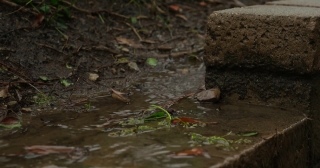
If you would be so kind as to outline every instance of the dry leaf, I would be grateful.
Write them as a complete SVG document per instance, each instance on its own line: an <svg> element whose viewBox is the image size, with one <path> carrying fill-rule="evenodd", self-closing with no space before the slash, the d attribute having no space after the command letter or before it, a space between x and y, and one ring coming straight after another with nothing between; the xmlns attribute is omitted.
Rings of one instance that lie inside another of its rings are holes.
<svg viewBox="0 0 320 168"><path fill-rule="evenodd" d="M207 3L203 1L202 0L199 4L199 5L205 7L203 6L207 6Z"/></svg>
<svg viewBox="0 0 320 168"><path fill-rule="evenodd" d="M169 9L176 12L180 12L180 7L177 5L169 5Z"/></svg>
<svg viewBox="0 0 320 168"><path fill-rule="evenodd" d="M120 44L125 44L131 47L136 48L144 48L144 46L139 43L135 42L134 40L128 39L121 37L117 37L116 39L119 43Z"/></svg>
<svg viewBox="0 0 320 168"><path fill-rule="evenodd" d="M141 42L152 44L158 43L156 41L150 40L142 40Z"/></svg>
<svg viewBox="0 0 320 168"><path fill-rule="evenodd" d="M184 15L176 14L175 16L180 18L186 21L188 21L188 20Z"/></svg>
<svg viewBox="0 0 320 168"><path fill-rule="evenodd" d="M32 25L32 27L37 28L35 27L39 27L39 26L42 22L44 19L45 18L43 14L39 13L41 14L38 14L35 20Z"/></svg>
<svg viewBox="0 0 320 168"><path fill-rule="evenodd" d="M8 95L9 94L8 91L9 86L6 86L4 89L0 90L0 98L6 98Z"/></svg>

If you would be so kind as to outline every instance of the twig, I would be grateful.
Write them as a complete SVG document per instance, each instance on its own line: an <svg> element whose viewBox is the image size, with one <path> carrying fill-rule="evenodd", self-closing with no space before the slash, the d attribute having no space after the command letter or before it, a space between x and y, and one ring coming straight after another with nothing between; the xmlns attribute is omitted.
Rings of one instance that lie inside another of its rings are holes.
<svg viewBox="0 0 320 168"><path fill-rule="evenodd" d="M3 15L5 16L10 15L17 12L21 10L24 12L29 12L33 14L33 15L37 15L37 13L32 11L28 9L23 6L21 6L13 2L12 2L5 0L1 0L0 2L8 5L14 7L18 7L20 8L10 13Z"/></svg>
<svg viewBox="0 0 320 168"><path fill-rule="evenodd" d="M0 51L4 51L15 52L15 50L10 48L2 47L0 47Z"/></svg>
<svg viewBox="0 0 320 168"><path fill-rule="evenodd" d="M130 27L131 27L131 28L137 36L138 37L140 41L144 41L143 40L135 28L131 25L129 23L123 22L124 23Z"/></svg>
<svg viewBox="0 0 320 168"><path fill-rule="evenodd" d="M68 5L77 10L85 13L91 14L94 13L88 10L83 9L76 6L74 4L64 0L60 1Z"/></svg>
<svg viewBox="0 0 320 168"><path fill-rule="evenodd" d="M18 81L14 82L0 82L0 84L6 85L12 83L28 83L26 84L30 83L42 85L52 85L52 83L37 82L32 82L22 81Z"/></svg>
<svg viewBox="0 0 320 168"><path fill-rule="evenodd" d="M113 54L120 54L120 52L117 52L117 51L110 48L106 47L102 45L98 45L100 46L85 47L81 47L81 50L88 50L89 51L94 50L107 51Z"/></svg>
<svg viewBox="0 0 320 168"><path fill-rule="evenodd" d="M191 54L203 51L204 49L203 47L201 48L189 51L178 52L172 53L171 54L172 57L178 57L183 56L189 54ZM163 58L169 57L168 56L168 54L161 54L159 55L158 56L158 57Z"/></svg>
<svg viewBox="0 0 320 168"><path fill-rule="evenodd" d="M49 48L58 52L64 55L68 55L67 54L61 51L50 46L45 44L42 44L35 42L34 43L40 46Z"/></svg>
<svg viewBox="0 0 320 168"><path fill-rule="evenodd" d="M0 63L0 64L8 69L12 70L14 73L15 74L19 74L16 76L21 76L29 80L29 81L33 81L32 80L20 72L13 68L8 66L9 65L4 64L1 60Z"/></svg>
<svg viewBox="0 0 320 168"><path fill-rule="evenodd" d="M130 17L116 13L106 10L101 10L97 11L98 13L101 12L105 12L111 15L119 17L126 19L130 19Z"/></svg>
<svg viewBox="0 0 320 168"><path fill-rule="evenodd" d="M64 0L61 1L66 4L71 6L73 8L79 11L89 14L97 14L101 12L105 12L111 15L119 17L126 19L130 19L130 17L126 16L116 13L106 10L91 11L84 9L80 8L69 2Z"/></svg>

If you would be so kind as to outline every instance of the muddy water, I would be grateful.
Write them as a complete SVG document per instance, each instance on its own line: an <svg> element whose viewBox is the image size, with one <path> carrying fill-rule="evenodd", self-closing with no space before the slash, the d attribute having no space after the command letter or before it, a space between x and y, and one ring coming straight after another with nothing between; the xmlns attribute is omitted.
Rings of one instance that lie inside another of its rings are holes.
<svg viewBox="0 0 320 168"><path fill-rule="evenodd" d="M0 130L0 149L1 153L0 160L0 167L44 167L48 166L71 167L208 167L223 161L226 157L231 156L263 140L261 137L280 131L303 118L302 113L278 109L270 107L251 105L247 103L237 104L222 103L216 104L201 104L190 98L183 99L171 107L177 111L177 115L188 117L206 122L219 122L219 124L202 127L187 128L183 127L160 128L156 130L128 136L118 137L110 136L110 133L120 128L109 127L105 128L99 126L113 119L120 119L134 117L141 114L144 109L148 109L151 104L163 105L184 94L196 91L198 87L204 84L204 65L187 63L176 66L171 65L171 68L162 68L143 77L128 89L134 94L130 97L133 103L127 104L103 95L91 99L93 110L86 112L77 112L64 109L42 111L33 116L23 115L22 129ZM54 145L84 148L88 150L80 150L80 158L70 154L61 154L39 155L25 152L24 147L34 145ZM199 144L190 140L190 133L197 133L207 136L222 136L229 140L248 139L250 143L231 144L232 148L225 148L210 144ZM193 148L200 147L207 151L202 155L191 157L172 157L177 152ZM257 131L259 135L251 137L241 137L234 134L242 131ZM159 65L164 67L168 65Z"/></svg>

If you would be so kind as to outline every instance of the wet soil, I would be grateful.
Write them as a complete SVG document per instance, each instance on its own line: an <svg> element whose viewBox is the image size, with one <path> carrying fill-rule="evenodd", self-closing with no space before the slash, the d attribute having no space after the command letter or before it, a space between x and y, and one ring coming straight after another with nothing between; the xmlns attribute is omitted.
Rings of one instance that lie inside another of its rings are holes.
<svg viewBox="0 0 320 168"><path fill-rule="evenodd" d="M224 1L153 1L149 2L141 1L76 1L74 5L64 1L59 2L60 7L64 7L67 12L58 12L54 7L40 15L34 9L40 9L46 2L34 1L32 5L22 1L18 6L3 0L0 6L0 50L1 78L0 83L1 91L8 87L10 96L0 98L1 106L7 105L11 101L18 101L19 107L10 109L16 113L22 108L34 103L33 96L39 93L58 98L67 98L73 94L91 94L103 91L108 91L111 87L121 89L128 87L137 78L151 69L174 68L175 64L168 67L152 67L145 63L147 58L156 58L159 62L168 59L172 59L184 61L190 58L201 62L206 28L206 20L212 11L247 5L262 4L264 0L246 0L241 3L232 0ZM128 62L136 63L139 70L134 70L128 66ZM96 76L97 80L90 78L90 74ZM71 85L67 87L61 81Z"/></svg>
<svg viewBox="0 0 320 168"><path fill-rule="evenodd" d="M44 21L39 22L39 16L29 4L24 10L14 6L7 1L2 0L0 7L0 92L0 114L22 116L21 129L0 130L0 146L1 150L0 165L22 167L26 166L41 167L58 165L71 167L88 166L94 167L103 166L107 163L113 167L145 167L150 164L156 167L206 167L222 161L226 156L234 154L250 145L238 145L239 150L231 151L224 151L215 146L204 147L213 160L202 157L189 160L172 159L167 155L193 147L187 134L193 131L208 135L224 136L231 131L259 131L262 135L273 134L275 129L281 130L304 117L300 112L281 112L282 116L276 116L280 109L243 104L239 105L223 104L200 104L190 97L173 104L172 108L177 110L178 115L190 117L208 122L217 121L222 125L197 128L191 131L184 128L164 129L127 138L121 137L110 137L110 133L120 128L97 128L97 125L103 125L111 119L118 118L123 119L136 116L153 104L164 105L180 96L194 92L204 84L205 69L202 58L207 18L212 11L245 5L260 4L264 1L244 0L243 4L232 1L126 1L77 1L74 7L61 1L61 6L67 6L72 18L61 18L67 27L59 26L56 21L46 22L50 17L56 16L53 10L44 15ZM86 150L80 159L74 159L67 155L42 156L24 153L24 147L31 145L61 145L78 147ZM127 104L111 97L110 88L129 93L131 102ZM155 58L159 63L155 66L151 66L145 61L149 58ZM262 140L260 136L250 138L254 143ZM37 8L43 5L35 2L33 6ZM99 75L97 79L90 78L90 74L94 76ZM236 135L231 135L231 139L238 139ZM22 108L31 107L30 111Z"/></svg>
<svg viewBox="0 0 320 168"><path fill-rule="evenodd" d="M205 122L218 122L218 124L209 124L205 127L193 126L195 127L174 126L170 128L151 123L155 130L119 135L114 133L127 128L141 126L147 123L128 125L112 125L114 121L143 116L144 111L154 104L162 105L180 96L197 90L196 82L202 83L204 79L204 68L201 63L185 62L176 66L176 71L164 70L152 70L147 74L143 75L129 88L132 92L131 98L132 102L128 104L119 101L106 94L97 94L91 100L91 111L82 111L83 104L74 105L68 109L64 107L55 107L43 109L39 109L31 115L23 115L22 128L9 130L0 129L0 147L1 151L0 162L0 167L44 167L48 166L71 167L210 167L222 162L226 158L238 154L242 151L251 147L257 143L262 142L305 117L300 111L289 111L277 108L253 105L247 102L239 104L221 103L217 104L207 103L200 103L192 97L182 99L170 107L176 111L176 115L187 117ZM74 147L77 149L77 155L70 152L69 154L60 153L44 155L37 153L28 152L24 147L33 145L48 145ZM219 144L197 143L189 137L193 132L206 136L212 136L223 137L229 140L247 139L248 143L241 142L231 144L232 148L225 148ZM176 153L193 148L201 148L206 152L197 156L175 156ZM237 132L251 132L256 130L259 135L246 137L236 135Z"/></svg>

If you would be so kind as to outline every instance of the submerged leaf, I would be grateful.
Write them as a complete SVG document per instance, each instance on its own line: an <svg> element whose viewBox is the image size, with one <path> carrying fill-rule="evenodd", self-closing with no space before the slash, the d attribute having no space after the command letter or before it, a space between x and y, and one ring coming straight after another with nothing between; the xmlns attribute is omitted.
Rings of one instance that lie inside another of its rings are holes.
<svg viewBox="0 0 320 168"><path fill-rule="evenodd" d="M43 155L58 153L70 153L73 149L74 151L75 147L57 146L53 146L39 145L36 145L32 146L24 147L26 148L24 149L32 153Z"/></svg>
<svg viewBox="0 0 320 168"><path fill-rule="evenodd" d="M10 129L18 127L21 127L20 120L18 118L14 117L7 117L3 119L0 123L0 127L4 127L5 128Z"/></svg>
<svg viewBox="0 0 320 168"><path fill-rule="evenodd" d="M115 99L117 99L123 102L129 103L131 100L129 98L125 97L126 94L115 90L111 88L109 89L111 89L113 93L112 92L112 97Z"/></svg>
<svg viewBox="0 0 320 168"><path fill-rule="evenodd" d="M207 124L203 122L201 122L201 121L190 118L184 117L178 117L180 118L175 118L171 120L171 123L174 124L182 123L182 124L186 123L184 124L198 124L202 126L204 126Z"/></svg>
<svg viewBox="0 0 320 168"><path fill-rule="evenodd" d="M204 149L202 148L194 148L186 150L179 152L175 153L175 156L194 156L203 155L204 153Z"/></svg>
<svg viewBox="0 0 320 168"><path fill-rule="evenodd" d="M157 112L152 114L148 116L143 120L147 121L156 120L165 118L167 114L165 112L161 111L159 112Z"/></svg>
<svg viewBox="0 0 320 168"><path fill-rule="evenodd" d="M236 135L240 136L244 136L248 137L257 135L259 133L255 131L249 131L247 132L237 132Z"/></svg>
<svg viewBox="0 0 320 168"><path fill-rule="evenodd" d="M157 64L157 60L154 58L147 58L146 62L150 65L152 66L156 66Z"/></svg>

